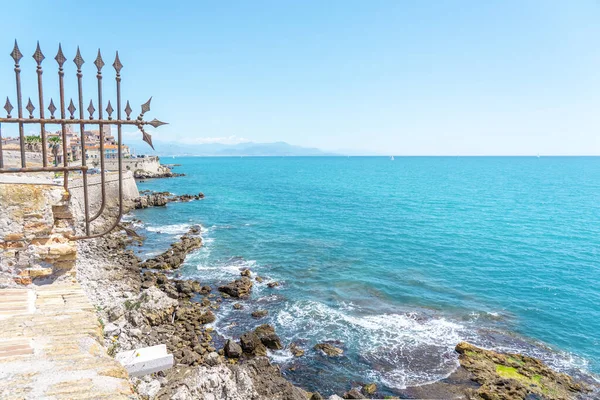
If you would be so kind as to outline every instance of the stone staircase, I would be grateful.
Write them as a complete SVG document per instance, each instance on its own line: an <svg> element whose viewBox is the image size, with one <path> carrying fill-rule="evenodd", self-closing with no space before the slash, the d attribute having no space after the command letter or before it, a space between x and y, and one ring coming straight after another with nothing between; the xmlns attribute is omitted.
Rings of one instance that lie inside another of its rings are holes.
<svg viewBox="0 0 600 400"><path fill-rule="evenodd" d="M74 282L64 282L36 287L0 290L0 399L137 399L130 385L127 373L121 365L107 354L103 346L102 327L92 306L79 285Z"/></svg>

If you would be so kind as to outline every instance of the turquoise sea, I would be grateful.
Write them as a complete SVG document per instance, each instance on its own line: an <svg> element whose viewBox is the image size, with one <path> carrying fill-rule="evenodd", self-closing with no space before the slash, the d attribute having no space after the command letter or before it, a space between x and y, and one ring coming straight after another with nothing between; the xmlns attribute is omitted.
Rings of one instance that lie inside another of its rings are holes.
<svg viewBox="0 0 600 400"><path fill-rule="evenodd" d="M189 256L181 274L214 286L236 279L245 266L266 279L264 283L255 285L252 298L240 312L232 308L233 301L225 301L214 325L220 339L237 336L260 323L272 323L285 343L294 341L307 350L305 357L295 358L286 350L270 354L289 379L305 387L327 393L346 391L352 382L376 382L388 392L444 378L458 366L454 346L463 339L493 349L522 352L539 357L561 371L600 373L600 157L397 157L393 161L386 157L249 157L241 158L163 158L162 163L178 163L186 177L143 181L139 188L183 194L205 192L205 200L188 203L172 203L166 207L135 211L134 216L144 221L139 228L149 238L139 251L142 257L162 251L192 224L202 224L205 247ZM345 351L345 357L329 359L311 349L317 342L336 341ZM248 314L257 309L270 310L267 318L257 321ZM271 279L282 283L276 289L265 286Z"/></svg>

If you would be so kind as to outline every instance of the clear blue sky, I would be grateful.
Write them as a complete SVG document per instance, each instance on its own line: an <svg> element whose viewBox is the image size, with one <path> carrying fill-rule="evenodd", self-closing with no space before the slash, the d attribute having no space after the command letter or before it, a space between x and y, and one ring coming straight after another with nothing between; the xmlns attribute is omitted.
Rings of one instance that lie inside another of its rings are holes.
<svg viewBox="0 0 600 400"><path fill-rule="evenodd" d="M24 95L36 98L33 54L38 38L46 57L44 78L48 85L46 98L56 94L56 49L61 41L68 60L67 95L76 95L73 59L77 45L81 46L85 63L86 100L94 96L95 74L92 63L98 47L102 49L107 65L104 70L107 99L112 97L114 50L119 50L123 64L123 93L139 114L139 107L151 94L154 98L150 115L172 123L153 132L156 139L186 142L253 140L259 142L281 141L330 150L346 149L387 154L600 154L600 2L591 0L563 1L400 1L353 0L299 1L161 1L129 2L125 1L77 2L18 0L4 3L0 40L0 103L8 95L15 102L11 50L16 37L25 56L23 62Z"/></svg>

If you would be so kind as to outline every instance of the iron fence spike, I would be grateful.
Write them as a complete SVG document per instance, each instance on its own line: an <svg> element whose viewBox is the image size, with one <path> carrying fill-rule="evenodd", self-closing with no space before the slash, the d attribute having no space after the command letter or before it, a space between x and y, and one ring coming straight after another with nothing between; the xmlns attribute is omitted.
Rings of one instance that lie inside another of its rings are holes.
<svg viewBox="0 0 600 400"><path fill-rule="evenodd" d="M81 70L82 65L85 63L81 55L79 45L77 48L77 52L75 57L74 60L73 60L76 65L78 70Z"/></svg>
<svg viewBox="0 0 600 400"><path fill-rule="evenodd" d="M7 118L11 118L10 112L11 114L11 112L14 108L10 102L8 96L6 99L6 104L5 102L4 108L7 112Z"/></svg>
<svg viewBox="0 0 600 400"><path fill-rule="evenodd" d="M124 67L123 66L120 61L118 52L117 50L115 60L113 64L113 66L118 74L120 74L120 70Z"/></svg>
<svg viewBox="0 0 600 400"><path fill-rule="evenodd" d="M74 105L72 98L68 107L68 111L70 112L70 118L73 119L74 119L74 113L76 110L75 106Z"/></svg>
<svg viewBox="0 0 600 400"><path fill-rule="evenodd" d="M151 135L146 132L145 131L141 126L140 129L143 135L143 141L149 144L152 149L155 150L153 146L152 139Z"/></svg>
<svg viewBox="0 0 600 400"><path fill-rule="evenodd" d="M167 124L169 123L163 122L155 118L151 122L150 120L149 125L154 126L152 127L156 128L163 125Z"/></svg>
<svg viewBox="0 0 600 400"><path fill-rule="evenodd" d="M144 115L146 112L150 111L150 106L152 98L151 96L148 101L146 103L142 104L141 108L141 112L140 117Z"/></svg>
<svg viewBox="0 0 600 400"><path fill-rule="evenodd" d="M111 104L110 100L109 99L108 104L106 110L108 114L109 119L111 119L111 116L114 111L114 110Z"/></svg>
<svg viewBox="0 0 600 400"><path fill-rule="evenodd" d="M42 52L38 40L35 54L34 52L33 57L39 67L45 58L45 57Z"/></svg>
<svg viewBox="0 0 600 400"><path fill-rule="evenodd" d="M96 65L98 72L100 72L105 64L101 56L101 53L99 48L98 50L98 54L96 59L94 62L95 66Z"/></svg>
<svg viewBox="0 0 600 400"><path fill-rule="evenodd" d="M54 119L55 117L54 115L57 109L56 108L53 102L53 99L51 99L49 104L48 109L49 110L51 114L51 118Z"/></svg>
<svg viewBox="0 0 600 400"><path fill-rule="evenodd" d="M93 119L93 114L95 110L94 105L93 107L93 102L94 101L90 100L90 103L87 109L90 115L90 119Z"/></svg>
<svg viewBox="0 0 600 400"><path fill-rule="evenodd" d="M23 56L19 49L16 39L15 40L14 47L11 53L10 54L13 59L14 59L15 63L15 64L19 64L19 62L22 58Z"/></svg>
<svg viewBox="0 0 600 400"><path fill-rule="evenodd" d="M30 114L30 118L33 118L33 112L35 109L35 108L29 97L28 101L28 105L27 103L26 109L29 113Z"/></svg>
<svg viewBox="0 0 600 400"><path fill-rule="evenodd" d="M60 43L59 42L59 47L57 55L56 54L55 59L59 65L59 66L61 69L66 61L66 59L63 53L62 48Z"/></svg>
<svg viewBox="0 0 600 400"><path fill-rule="evenodd" d="M127 115L127 120L130 120L130 115L132 111L129 101L127 101L125 109L126 117Z"/></svg>

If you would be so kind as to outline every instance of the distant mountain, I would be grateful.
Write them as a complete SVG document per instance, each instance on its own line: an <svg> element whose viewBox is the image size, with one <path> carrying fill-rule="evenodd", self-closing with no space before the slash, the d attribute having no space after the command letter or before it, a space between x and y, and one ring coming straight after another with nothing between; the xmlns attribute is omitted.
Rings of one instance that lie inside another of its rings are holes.
<svg viewBox="0 0 600 400"><path fill-rule="evenodd" d="M285 142L263 143L259 143L249 142L231 145L214 143L210 144L184 144L175 142L171 143L158 141L154 141L155 152L146 143L139 141L130 140L125 143L136 150L136 154L154 154L164 156L171 156L175 155L180 156L285 156L329 156L338 154L324 152L316 148L308 148L291 145Z"/></svg>

